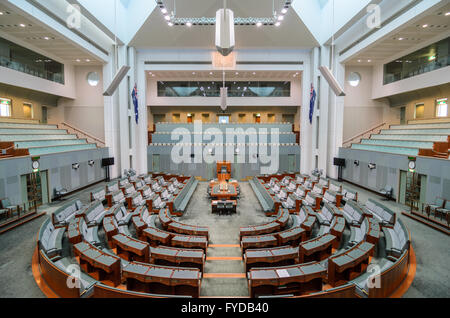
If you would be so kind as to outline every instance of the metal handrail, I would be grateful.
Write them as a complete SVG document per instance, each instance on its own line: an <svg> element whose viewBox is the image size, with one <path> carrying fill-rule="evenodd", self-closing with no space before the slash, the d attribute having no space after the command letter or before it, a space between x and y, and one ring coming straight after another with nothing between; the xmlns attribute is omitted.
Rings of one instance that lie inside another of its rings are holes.
<svg viewBox="0 0 450 318"><path fill-rule="evenodd" d="M98 138L93 136L88 133L83 131L80 129L73 126L72 125L65 122L61 122L63 123L58 124L58 128L60 128L60 126L64 126L68 128L70 129L68 130L73 130L77 135L79 138L78 134L79 134L84 138L93 140L97 145L99 147L105 147L106 145L104 141Z"/></svg>
<svg viewBox="0 0 450 318"><path fill-rule="evenodd" d="M387 124L385 121L384 123L378 124L378 125L374 127L347 140L343 142L343 146L346 147L350 146L354 140L358 139L358 137L360 141L364 136L368 134L372 134L374 131L379 130Z"/></svg>

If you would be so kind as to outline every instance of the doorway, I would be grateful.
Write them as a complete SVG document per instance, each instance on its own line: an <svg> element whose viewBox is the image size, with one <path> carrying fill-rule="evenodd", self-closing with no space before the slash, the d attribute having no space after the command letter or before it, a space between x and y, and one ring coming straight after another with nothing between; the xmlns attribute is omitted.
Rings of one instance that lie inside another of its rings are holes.
<svg viewBox="0 0 450 318"><path fill-rule="evenodd" d="M41 120L43 124L47 124L48 120L48 110L46 106L42 106L42 118Z"/></svg>
<svg viewBox="0 0 450 318"><path fill-rule="evenodd" d="M26 203L27 201L27 207L30 208L34 207L34 201L37 207L49 203L48 176L48 171L46 170L35 173L24 175L21 176L22 185L23 193L24 193L23 198Z"/></svg>
<svg viewBox="0 0 450 318"><path fill-rule="evenodd" d="M401 107L400 110L400 123L401 125L405 125L406 123L406 107Z"/></svg>
<svg viewBox="0 0 450 318"><path fill-rule="evenodd" d="M415 107L415 119L421 119L425 117L425 107L423 103L421 104L417 104Z"/></svg>
<svg viewBox="0 0 450 318"><path fill-rule="evenodd" d="M295 154L292 154L288 155L288 172L292 173L295 172L296 172L296 161L295 163L296 156Z"/></svg>
<svg viewBox="0 0 450 318"><path fill-rule="evenodd" d="M295 116L294 114L283 114L282 117L282 121L285 123L289 123L294 124Z"/></svg>
<svg viewBox="0 0 450 318"><path fill-rule="evenodd" d="M155 124L158 123L160 123L165 122L166 118L166 115L164 114L153 114L153 120Z"/></svg>
<svg viewBox="0 0 450 318"><path fill-rule="evenodd" d="M154 154L152 157L152 172L160 172L160 155L158 154Z"/></svg>
<svg viewBox="0 0 450 318"><path fill-rule="evenodd" d="M406 205L415 211L420 211L422 205L426 199L426 190L427 176L414 172L404 171L400 171L400 186L399 203Z"/></svg>

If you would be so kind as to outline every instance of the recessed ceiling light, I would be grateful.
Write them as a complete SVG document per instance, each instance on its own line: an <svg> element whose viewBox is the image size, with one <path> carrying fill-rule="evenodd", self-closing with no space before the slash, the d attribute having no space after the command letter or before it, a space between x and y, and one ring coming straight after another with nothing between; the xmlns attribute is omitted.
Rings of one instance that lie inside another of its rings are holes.
<svg viewBox="0 0 450 318"><path fill-rule="evenodd" d="M422 25L423 28L427 28L428 26L428 24L426 24Z"/></svg>
<svg viewBox="0 0 450 318"><path fill-rule="evenodd" d="M280 21L284 20L284 16L283 15L279 15L281 16L278 16L278 21Z"/></svg>
<svg viewBox="0 0 450 318"><path fill-rule="evenodd" d="M0 11L0 15L3 15L3 12Z"/></svg>
<svg viewBox="0 0 450 318"><path fill-rule="evenodd" d="M373 60L369 59L366 61L370 63L370 62Z"/></svg>
<svg viewBox="0 0 450 318"><path fill-rule="evenodd" d="M44 36L44 40L49 40L50 38L46 36L45 38Z"/></svg>
<svg viewBox="0 0 450 318"><path fill-rule="evenodd" d="M76 59L76 62L81 62L81 60L80 59Z"/></svg>
<svg viewBox="0 0 450 318"><path fill-rule="evenodd" d="M403 39L405 38L401 37L397 39L400 41L405 40Z"/></svg>
<svg viewBox="0 0 450 318"><path fill-rule="evenodd" d="M192 71L192 75L195 75L197 73L193 72Z"/></svg>
<svg viewBox="0 0 450 318"><path fill-rule="evenodd" d="M253 72L253 75L256 75L256 72Z"/></svg>
<svg viewBox="0 0 450 318"><path fill-rule="evenodd" d="M187 22L186 25L186 26L191 27L192 25L192 23L191 22Z"/></svg>
<svg viewBox="0 0 450 318"><path fill-rule="evenodd" d="M257 27L261 27L262 26L262 22L257 22L256 25Z"/></svg>
<svg viewBox="0 0 450 318"><path fill-rule="evenodd" d="M89 59L84 60L87 62L88 62L92 61Z"/></svg>
<svg viewBox="0 0 450 318"><path fill-rule="evenodd" d="M237 75L239 75L239 72L234 73Z"/></svg>
<svg viewBox="0 0 450 318"><path fill-rule="evenodd" d="M168 12L166 8L164 7L162 7L161 10L162 13L165 14Z"/></svg>
<svg viewBox="0 0 450 318"><path fill-rule="evenodd" d="M157 75L153 74L152 73L152 77L155 77Z"/></svg>
<svg viewBox="0 0 450 318"><path fill-rule="evenodd" d="M174 25L172 22L168 22L168 24L170 27Z"/></svg>
<svg viewBox="0 0 450 318"><path fill-rule="evenodd" d="M360 63L361 61L359 58L358 62Z"/></svg>
<svg viewBox="0 0 450 318"><path fill-rule="evenodd" d="M27 26L24 24L19 24L19 26L24 28L25 27Z"/></svg>
<svg viewBox="0 0 450 318"><path fill-rule="evenodd" d="M445 13L445 16L450 16L450 12L446 12L448 13Z"/></svg>
<svg viewBox="0 0 450 318"><path fill-rule="evenodd" d="M213 75L213 72L208 73L211 75Z"/></svg>
<svg viewBox="0 0 450 318"><path fill-rule="evenodd" d="M276 27L277 25L277 27L281 25L281 23L280 22L276 22L275 25Z"/></svg>
<svg viewBox="0 0 450 318"><path fill-rule="evenodd" d="M286 14L288 10L287 8L283 8L281 11L282 14Z"/></svg>

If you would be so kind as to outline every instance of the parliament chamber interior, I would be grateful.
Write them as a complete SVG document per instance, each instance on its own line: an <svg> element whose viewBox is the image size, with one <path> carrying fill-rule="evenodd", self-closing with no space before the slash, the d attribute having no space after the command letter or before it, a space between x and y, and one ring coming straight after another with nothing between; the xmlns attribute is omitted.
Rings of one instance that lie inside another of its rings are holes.
<svg viewBox="0 0 450 318"><path fill-rule="evenodd" d="M392 298L449 298L450 156L450 4L449 0L392 1L316 0L230 0L226 1L188 0L45 0L1 0L0 9L0 298L112 298L227 299Z"/></svg>

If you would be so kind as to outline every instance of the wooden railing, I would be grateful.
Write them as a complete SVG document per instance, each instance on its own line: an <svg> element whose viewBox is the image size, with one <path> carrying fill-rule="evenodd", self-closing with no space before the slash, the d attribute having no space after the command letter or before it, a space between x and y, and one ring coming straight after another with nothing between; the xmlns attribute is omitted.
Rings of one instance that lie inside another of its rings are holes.
<svg viewBox="0 0 450 318"><path fill-rule="evenodd" d="M382 129L389 125L386 122L379 124L376 126L347 140L343 142L343 147L348 148L354 143L359 143L362 139L371 137L370 136L370 135L379 133Z"/></svg>
<svg viewBox="0 0 450 318"><path fill-rule="evenodd" d="M89 134L89 133L83 131L78 128L77 128L72 125L65 122L58 124L58 129L65 129L67 130L69 134L73 134L77 135L78 138L83 139L87 139L88 142L97 144L97 148L98 147L102 148L106 146L105 142L102 140Z"/></svg>

